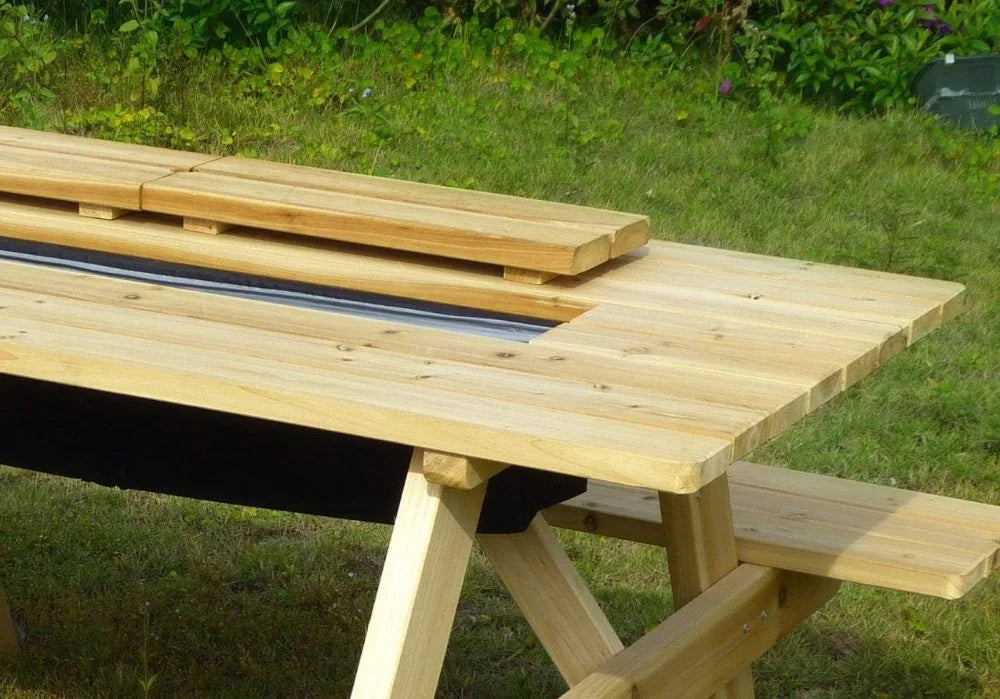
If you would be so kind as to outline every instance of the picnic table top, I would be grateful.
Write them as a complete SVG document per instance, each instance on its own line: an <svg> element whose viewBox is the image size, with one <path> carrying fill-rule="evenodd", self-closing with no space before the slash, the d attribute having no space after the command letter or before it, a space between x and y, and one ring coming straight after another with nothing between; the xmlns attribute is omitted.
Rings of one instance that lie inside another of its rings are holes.
<svg viewBox="0 0 1000 699"><path fill-rule="evenodd" d="M654 240L590 271L535 287L502 279L489 266L244 229L219 237L184 231L178 223L145 212L114 221L86 219L60 203L0 196L0 236L60 244L555 320L561 323L528 343L430 329L13 262L0 262L0 372L350 433L445 452L678 493L695 492L733 462L841 392L960 311L964 292L960 284Z"/></svg>

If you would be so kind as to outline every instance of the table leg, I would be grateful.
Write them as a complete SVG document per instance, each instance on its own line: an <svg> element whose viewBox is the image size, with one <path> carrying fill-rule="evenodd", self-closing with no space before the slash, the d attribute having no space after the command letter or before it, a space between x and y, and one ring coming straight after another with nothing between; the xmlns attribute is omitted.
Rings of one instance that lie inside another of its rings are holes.
<svg viewBox="0 0 1000 699"><path fill-rule="evenodd" d="M660 493L660 504L663 524L665 528L668 558L675 608L679 610L739 566L736 551L728 478L724 473L695 494L685 495ZM748 667L735 670L733 679L715 695L719 699L751 699L754 695L752 674Z"/></svg>
<svg viewBox="0 0 1000 699"><path fill-rule="evenodd" d="M478 542L569 686L575 685L624 648L622 643L546 521L539 514L525 533L509 535L479 535Z"/></svg>
<svg viewBox="0 0 1000 699"><path fill-rule="evenodd" d="M433 696L437 685L460 594L485 493L485 484L472 490L459 490L429 482L423 474L423 450L415 449L405 483L352 694L353 699L372 699Z"/></svg>
<svg viewBox="0 0 1000 699"><path fill-rule="evenodd" d="M1 586L0 588L0 655L16 652L19 648L18 636L10 613L6 597Z"/></svg>

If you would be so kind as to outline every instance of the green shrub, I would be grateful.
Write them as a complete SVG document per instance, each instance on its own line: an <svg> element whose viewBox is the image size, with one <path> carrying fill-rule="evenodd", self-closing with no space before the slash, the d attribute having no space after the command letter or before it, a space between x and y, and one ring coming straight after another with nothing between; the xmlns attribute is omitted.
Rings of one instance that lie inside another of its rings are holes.
<svg viewBox="0 0 1000 699"><path fill-rule="evenodd" d="M750 82L783 85L855 112L896 107L911 101L908 82L922 65L945 53L972 54L992 51L994 39L1000 35L1000 3L996 0L978 0L974 2L947 2L943 0L838 0L818 3L807 0L763 0L734 38L735 55L744 62Z"/></svg>

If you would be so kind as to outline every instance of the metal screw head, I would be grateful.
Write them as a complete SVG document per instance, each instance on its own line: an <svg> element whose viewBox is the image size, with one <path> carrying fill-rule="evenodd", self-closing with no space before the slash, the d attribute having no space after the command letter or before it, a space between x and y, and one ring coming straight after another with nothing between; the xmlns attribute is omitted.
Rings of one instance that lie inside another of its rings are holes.
<svg viewBox="0 0 1000 699"><path fill-rule="evenodd" d="M742 627L742 631L745 633L749 633L751 629L751 625L748 623L744 623Z"/></svg>
<svg viewBox="0 0 1000 699"><path fill-rule="evenodd" d="M767 619L769 615L768 610L764 609L761 613L760 616L761 620L765 620Z"/></svg>

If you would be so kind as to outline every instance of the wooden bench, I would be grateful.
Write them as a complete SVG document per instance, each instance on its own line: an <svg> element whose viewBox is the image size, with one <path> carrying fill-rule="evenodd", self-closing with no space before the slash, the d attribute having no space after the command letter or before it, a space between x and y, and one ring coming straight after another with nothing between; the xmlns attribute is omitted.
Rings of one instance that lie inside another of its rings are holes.
<svg viewBox="0 0 1000 699"><path fill-rule="evenodd" d="M736 462L729 471L739 561L813 575L950 599L960 598L1000 565L1000 507L746 462ZM587 493L546 511L546 519L555 526L660 546L666 544L656 492L592 481Z"/></svg>

